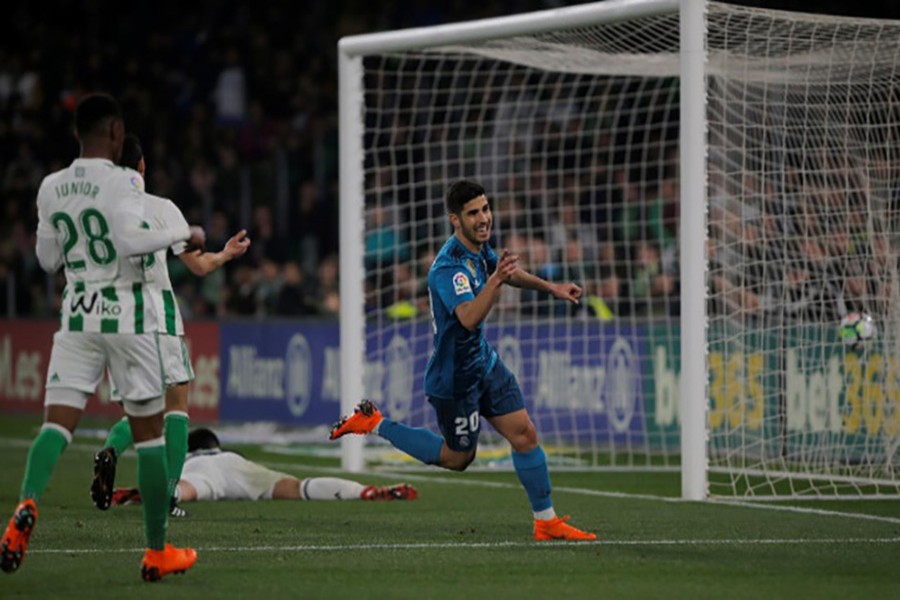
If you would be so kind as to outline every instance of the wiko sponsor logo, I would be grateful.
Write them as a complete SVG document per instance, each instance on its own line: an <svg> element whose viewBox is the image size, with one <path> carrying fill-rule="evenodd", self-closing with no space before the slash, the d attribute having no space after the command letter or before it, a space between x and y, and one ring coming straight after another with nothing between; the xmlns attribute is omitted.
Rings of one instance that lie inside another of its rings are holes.
<svg viewBox="0 0 900 600"><path fill-rule="evenodd" d="M71 313L93 314L96 308L96 314L103 316L120 316L122 312L122 308L118 303L110 302L103 298L101 294L94 292L89 295L88 294L75 296L71 299L69 307Z"/></svg>

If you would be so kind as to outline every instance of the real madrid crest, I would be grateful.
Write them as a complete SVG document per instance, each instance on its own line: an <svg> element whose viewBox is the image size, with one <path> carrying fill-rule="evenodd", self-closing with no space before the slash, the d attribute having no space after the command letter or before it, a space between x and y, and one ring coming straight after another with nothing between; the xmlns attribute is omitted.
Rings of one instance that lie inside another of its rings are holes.
<svg viewBox="0 0 900 600"><path fill-rule="evenodd" d="M471 259L467 259L465 263L466 266L470 272L473 278L477 278L477 274L473 263Z"/></svg>

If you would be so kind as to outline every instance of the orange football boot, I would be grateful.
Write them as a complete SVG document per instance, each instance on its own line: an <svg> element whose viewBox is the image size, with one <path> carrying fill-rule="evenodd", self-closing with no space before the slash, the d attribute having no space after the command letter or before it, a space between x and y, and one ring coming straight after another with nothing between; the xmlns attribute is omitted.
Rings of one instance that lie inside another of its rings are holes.
<svg viewBox="0 0 900 600"><path fill-rule="evenodd" d="M6 572L11 573L17 570L23 561L30 535L37 521L38 512L35 501L31 498L21 501L16 508L0 541L0 569Z"/></svg>
<svg viewBox="0 0 900 600"><path fill-rule="evenodd" d="M597 540L596 534L583 531L565 523L570 517L568 516L563 517L556 517L550 520L534 520L534 534L535 540L541 541L548 540L565 540L580 541Z"/></svg>
<svg viewBox="0 0 900 600"><path fill-rule="evenodd" d="M141 576L143 580L151 582L159 580L166 575L173 573L183 573L194 565L198 556L194 548L177 548L167 543L163 550L147 549L141 563Z"/></svg>
<svg viewBox="0 0 900 600"><path fill-rule="evenodd" d="M372 401L364 400L355 408L353 414L344 417L332 426L329 438L335 440L349 433L356 434L368 434L382 421L383 417Z"/></svg>

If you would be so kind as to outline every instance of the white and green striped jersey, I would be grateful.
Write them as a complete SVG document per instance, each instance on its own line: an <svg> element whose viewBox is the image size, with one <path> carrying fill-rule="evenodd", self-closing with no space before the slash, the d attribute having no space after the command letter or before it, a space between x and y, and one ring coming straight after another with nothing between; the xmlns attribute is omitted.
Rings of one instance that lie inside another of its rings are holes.
<svg viewBox="0 0 900 600"><path fill-rule="evenodd" d="M167 264L167 249L163 249L144 257L144 266L146 289L158 316L158 332L170 335L184 335L184 325L170 279ZM146 197L145 216L144 222L147 227L154 230L160 230L188 225L181 211L171 200L147 193ZM184 252L186 246L185 242L179 241L171 246L172 253L177 256Z"/></svg>
<svg viewBox="0 0 900 600"><path fill-rule="evenodd" d="M154 249L161 247L160 243L136 243L134 239L147 239L134 234L144 220L145 198L143 178L136 171L117 166L109 160L96 158L78 158L68 167L45 177L38 191L37 202L38 213L37 242L38 257L42 267L51 271L63 265L66 279L66 287L63 294L61 330L112 333L139 333L156 331L158 326L155 311L145 296L145 282L141 256L129 256L135 247ZM176 239L186 239L189 233L186 227L181 233L165 236L169 245Z"/></svg>

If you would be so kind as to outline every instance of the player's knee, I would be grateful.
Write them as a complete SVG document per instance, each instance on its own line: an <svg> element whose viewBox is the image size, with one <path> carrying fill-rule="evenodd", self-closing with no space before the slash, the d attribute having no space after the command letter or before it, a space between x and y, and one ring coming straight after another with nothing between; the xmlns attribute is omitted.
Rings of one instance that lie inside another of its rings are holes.
<svg viewBox="0 0 900 600"><path fill-rule="evenodd" d="M526 424L511 437L510 442L514 449L518 452L526 452L535 448L538 444L538 436L536 428L530 420Z"/></svg>
<svg viewBox="0 0 900 600"><path fill-rule="evenodd" d="M523 435L523 437L526 443L527 444L533 447L538 445L538 435L537 430L533 423L530 420L528 426Z"/></svg>
<svg viewBox="0 0 900 600"><path fill-rule="evenodd" d="M442 457L441 466L449 470L461 472L466 470L468 466L472 463L475 457L475 453L460 453L452 452Z"/></svg>
<svg viewBox="0 0 900 600"><path fill-rule="evenodd" d="M453 471L462 472L466 470L471 463L473 459L467 458L463 459L459 459L448 461L444 466L448 469Z"/></svg>
<svg viewBox="0 0 900 600"><path fill-rule="evenodd" d="M166 412L171 412L175 411L184 412L188 412L189 386L187 383L180 383L168 387L165 396L165 404Z"/></svg>
<svg viewBox="0 0 900 600"><path fill-rule="evenodd" d="M272 489L272 499L292 499L297 500L301 499L300 486L300 481L296 478L292 476L286 476L275 483Z"/></svg>

